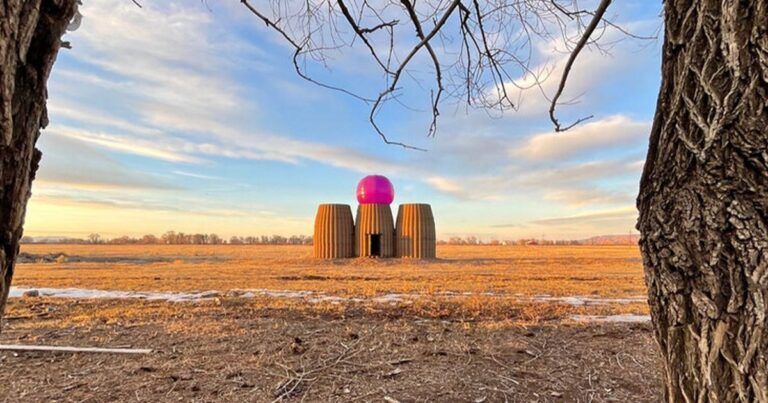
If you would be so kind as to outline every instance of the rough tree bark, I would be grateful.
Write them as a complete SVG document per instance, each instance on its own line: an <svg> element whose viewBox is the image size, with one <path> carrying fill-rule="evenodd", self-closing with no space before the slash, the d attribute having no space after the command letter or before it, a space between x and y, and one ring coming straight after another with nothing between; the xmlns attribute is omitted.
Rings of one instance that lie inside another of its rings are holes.
<svg viewBox="0 0 768 403"><path fill-rule="evenodd" d="M768 303L768 0L666 0L665 5L665 33L662 62L662 83L638 200L641 243L652 316L665 364L666 400L670 402L768 402L768 333L766 329L766 307Z"/></svg>
<svg viewBox="0 0 768 403"><path fill-rule="evenodd" d="M76 9L76 0L0 0L0 321L4 312L22 234L27 202L31 194L30 189L42 153L34 147L41 131L47 124L46 100L47 96L46 84L48 77L61 45L61 38Z"/></svg>
<svg viewBox="0 0 768 403"><path fill-rule="evenodd" d="M639 227L652 315L665 365L667 401L768 402L768 332L765 324L768 302L768 101L768 0L666 0L662 82L638 203L640 212ZM18 252L27 200L41 154L34 148L42 127L46 126L46 82L61 44L60 38L74 13L77 0L0 0L0 318L4 308Z"/></svg>

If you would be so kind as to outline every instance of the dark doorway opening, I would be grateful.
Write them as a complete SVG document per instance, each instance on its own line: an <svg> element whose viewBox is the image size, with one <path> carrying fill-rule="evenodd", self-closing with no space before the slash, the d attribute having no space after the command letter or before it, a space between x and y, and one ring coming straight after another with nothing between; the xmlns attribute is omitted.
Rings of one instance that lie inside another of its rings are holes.
<svg viewBox="0 0 768 403"><path fill-rule="evenodd" d="M381 234L369 234L370 250L370 256L375 257L381 257Z"/></svg>

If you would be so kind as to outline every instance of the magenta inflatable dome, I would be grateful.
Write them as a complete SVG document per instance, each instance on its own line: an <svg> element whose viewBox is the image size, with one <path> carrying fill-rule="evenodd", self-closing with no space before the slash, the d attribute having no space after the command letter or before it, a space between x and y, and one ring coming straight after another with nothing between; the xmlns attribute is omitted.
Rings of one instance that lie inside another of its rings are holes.
<svg viewBox="0 0 768 403"><path fill-rule="evenodd" d="M370 175L363 178L359 183L357 187L357 199L360 204L391 204L394 199L394 188L391 182L385 176L377 175Z"/></svg>

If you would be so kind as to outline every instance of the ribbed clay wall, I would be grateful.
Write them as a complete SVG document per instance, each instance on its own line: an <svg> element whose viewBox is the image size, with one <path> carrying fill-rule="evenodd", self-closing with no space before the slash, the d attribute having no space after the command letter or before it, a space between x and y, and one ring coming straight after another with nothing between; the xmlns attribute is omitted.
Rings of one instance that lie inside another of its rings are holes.
<svg viewBox="0 0 768 403"><path fill-rule="evenodd" d="M349 258L354 256L354 223L350 206L345 204L321 204L318 208L315 220L314 236L313 241L314 247L314 256L317 258L329 259L338 258Z"/></svg>
<svg viewBox="0 0 768 403"><path fill-rule="evenodd" d="M429 259L436 257L436 234L434 218L430 204L404 204L399 206L396 224L396 253L398 257Z"/></svg>
<svg viewBox="0 0 768 403"><path fill-rule="evenodd" d="M358 206L355 227L355 255L359 257L369 257L373 256L384 257L392 257L395 255L394 234L394 226L391 209L388 204L362 204ZM372 244L378 238L378 254L375 253L376 245Z"/></svg>

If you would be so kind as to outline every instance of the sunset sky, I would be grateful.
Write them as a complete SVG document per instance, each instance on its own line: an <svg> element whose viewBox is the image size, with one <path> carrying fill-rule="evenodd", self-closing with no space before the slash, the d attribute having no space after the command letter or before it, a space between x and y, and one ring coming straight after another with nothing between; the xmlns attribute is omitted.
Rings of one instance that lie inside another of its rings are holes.
<svg viewBox="0 0 768 403"><path fill-rule="evenodd" d="M383 144L368 123L368 106L346 95L319 88L297 77L291 65L291 50L236 1L142 1L143 9L126 0L86 0L81 8L84 18L79 29L65 36L74 49L62 49L50 81L49 104L50 123L38 143L44 154L26 219L26 236L84 236L95 231L105 236L159 234L169 230L212 233L222 235L311 234L316 205L322 202L354 203L356 181L372 172L389 176L396 187L395 203L422 202L433 204L439 237L474 235L486 239L524 238L573 239L596 235L629 233L636 218L634 204L659 82L660 41L626 40L613 44L609 54L585 50L577 62L563 99L578 97L578 103L559 108L564 120L594 114L596 118L567 132L555 135L547 116L548 101L535 89L523 94L520 110L499 116L449 103L444 104L437 137L426 137L430 115L390 104L381 116L381 124L393 139L426 148L428 152L409 151ZM376 96L383 81L361 49L353 49L330 61L329 72L317 65L310 68L329 81ZM644 35L653 35L661 25L660 2L636 1L615 2L610 12L623 27ZM567 53L556 43L543 41L535 45L534 60L543 68L555 69L542 87L551 96ZM416 108L428 109L428 97L406 97ZM619 32L608 32L607 41L623 37Z"/></svg>

